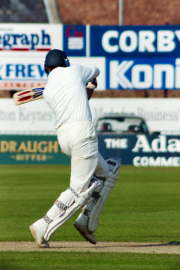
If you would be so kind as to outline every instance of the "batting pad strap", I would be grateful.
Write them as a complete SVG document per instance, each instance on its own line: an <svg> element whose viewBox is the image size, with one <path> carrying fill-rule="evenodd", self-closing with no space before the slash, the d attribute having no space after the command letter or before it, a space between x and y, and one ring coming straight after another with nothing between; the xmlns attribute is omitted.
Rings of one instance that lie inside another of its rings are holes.
<svg viewBox="0 0 180 270"><path fill-rule="evenodd" d="M99 192L93 191L95 192L93 192L91 197L95 199L99 199L100 197L100 196Z"/></svg>
<svg viewBox="0 0 180 270"><path fill-rule="evenodd" d="M104 177L102 177L94 175L94 177L100 180L105 182L106 180L106 178Z"/></svg>
<svg viewBox="0 0 180 270"><path fill-rule="evenodd" d="M89 216L90 210L85 209L83 213L84 215Z"/></svg>
<svg viewBox="0 0 180 270"><path fill-rule="evenodd" d="M53 219L53 220L49 225L44 235L44 239L45 241L49 241L49 240L56 230L62 225L81 208L86 204L92 195L93 191L101 184L97 181L95 181L86 191L81 193L75 198L75 202L65 211Z"/></svg>

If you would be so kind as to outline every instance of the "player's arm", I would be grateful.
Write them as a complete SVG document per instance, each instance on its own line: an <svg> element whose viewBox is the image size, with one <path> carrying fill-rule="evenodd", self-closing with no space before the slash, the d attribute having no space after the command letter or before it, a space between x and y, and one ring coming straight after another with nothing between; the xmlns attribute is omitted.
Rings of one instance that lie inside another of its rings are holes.
<svg viewBox="0 0 180 270"><path fill-rule="evenodd" d="M82 71L84 79L86 83L86 87L88 99L89 101L92 96L94 92L94 89L97 88L97 82L96 77L100 74L100 70L95 66L89 66L87 67L81 66Z"/></svg>
<svg viewBox="0 0 180 270"><path fill-rule="evenodd" d="M89 82L86 84L86 88L88 99L89 100L90 100L94 92L94 89L97 88L97 81L95 77L94 79Z"/></svg>
<svg viewBox="0 0 180 270"><path fill-rule="evenodd" d="M93 79L98 77L100 73L100 70L95 66L80 66L80 70L81 68L82 75L84 79L85 83L87 83L93 80Z"/></svg>

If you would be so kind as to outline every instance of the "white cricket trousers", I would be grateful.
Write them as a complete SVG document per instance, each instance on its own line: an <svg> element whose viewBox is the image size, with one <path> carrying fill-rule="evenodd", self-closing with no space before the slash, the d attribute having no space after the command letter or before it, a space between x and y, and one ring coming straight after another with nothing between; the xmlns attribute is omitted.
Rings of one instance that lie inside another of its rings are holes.
<svg viewBox="0 0 180 270"><path fill-rule="evenodd" d="M79 120L79 121L67 123L63 124L58 130L58 141L63 152L71 158L71 177L70 186L78 193L85 191L88 187L91 179L94 174L98 176L105 176L109 172L109 168L106 162L98 152L98 141L96 131L92 121L84 120Z"/></svg>
<svg viewBox="0 0 180 270"><path fill-rule="evenodd" d="M71 173L70 186L75 192L79 194L87 189L90 183L91 179L93 175L104 177L105 175L109 173L109 168L106 162L98 152L98 142L95 128L92 122L87 120L78 121L64 124L58 129L58 140L61 148L63 152L71 158ZM75 197L73 192L69 188L61 193L59 197L49 211L47 212L47 216L52 220L57 216L63 211L58 205L69 207L73 202Z"/></svg>

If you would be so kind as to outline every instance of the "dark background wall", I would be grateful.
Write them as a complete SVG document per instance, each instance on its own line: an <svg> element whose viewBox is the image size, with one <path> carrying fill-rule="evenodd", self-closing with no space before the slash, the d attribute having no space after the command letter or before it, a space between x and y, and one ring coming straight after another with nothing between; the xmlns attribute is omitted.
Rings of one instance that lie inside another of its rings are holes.
<svg viewBox="0 0 180 270"><path fill-rule="evenodd" d="M117 0L104 0L100 1L96 0L85 0L87 1L79 0L71 0L69 1L57 0L58 2L61 18L63 23L66 24L80 24L87 25L85 24L98 25L118 25L119 7L119 1Z"/></svg>
<svg viewBox="0 0 180 270"><path fill-rule="evenodd" d="M103 25L119 25L119 0L70 0L66 1L62 0L57 0L58 2L61 17L63 24L80 24ZM123 25L151 25L180 24L180 0L123 0Z"/></svg>
<svg viewBox="0 0 180 270"><path fill-rule="evenodd" d="M178 0L126 0L124 2L124 24L127 25L165 25L167 24L172 25L176 24L174 25L180 24L180 1Z"/></svg>

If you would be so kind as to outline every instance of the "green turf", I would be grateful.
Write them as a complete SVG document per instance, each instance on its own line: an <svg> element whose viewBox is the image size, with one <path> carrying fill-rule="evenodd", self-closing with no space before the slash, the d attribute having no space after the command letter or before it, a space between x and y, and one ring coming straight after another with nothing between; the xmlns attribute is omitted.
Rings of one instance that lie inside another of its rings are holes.
<svg viewBox="0 0 180 270"><path fill-rule="evenodd" d="M95 235L99 241L122 241L165 242L176 241L180 240L180 168L138 168L130 166L122 166L116 186L111 193L100 219L99 225ZM70 166L0 166L0 241L31 241L32 237L28 228L33 222L45 215L48 210L62 191L69 187ZM78 212L66 223L58 230L52 239L55 240L74 240L84 241L79 234L73 227L73 223L78 215Z"/></svg>
<svg viewBox="0 0 180 270"><path fill-rule="evenodd" d="M21 252L0 252L0 270L55 270L59 269L76 270L135 270L180 270L180 262L179 255L152 254L147 254L109 253L78 253L74 252L68 253L58 252L29 252L25 253Z"/></svg>
<svg viewBox="0 0 180 270"><path fill-rule="evenodd" d="M180 168L138 168L130 166L122 166L116 186L110 195L102 214L96 234L97 241L131 241L154 242L163 242L180 241ZM51 206L62 191L69 187L70 167L66 166L0 166L0 241L33 241L32 237L28 228L31 223L42 217ZM179 255L154 254L110 253L98 253L86 252L82 253L68 252L70 253L58 252L45 251L41 252L0 252L0 270L40 270L63 269L94 270L92 269L139 270L180 270L180 262ZM78 214L77 213L65 224L57 231L52 240L63 241L85 241L72 226Z"/></svg>

